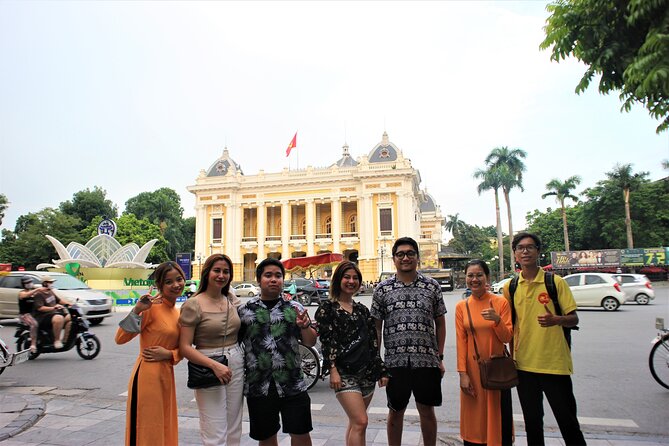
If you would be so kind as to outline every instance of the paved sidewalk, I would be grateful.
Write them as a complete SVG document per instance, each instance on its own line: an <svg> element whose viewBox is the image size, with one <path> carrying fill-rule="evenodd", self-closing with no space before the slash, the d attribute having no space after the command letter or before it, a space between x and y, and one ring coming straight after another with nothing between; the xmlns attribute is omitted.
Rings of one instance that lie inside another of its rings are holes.
<svg viewBox="0 0 669 446"><path fill-rule="evenodd" d="M124 444L125 421L125 400L92 400L87 398L84 391L77 389L70 390L51 387L0 387L0 443L4 446L120 446ZM669 444L669 438L622 435L586 435L589 445L602 446L657 446ZM313 446L342 446L345 426L332 424L327 418L314 417ZM179 415L179 431L180 445L200 445L197 410L189 409ZM371 446L387 446L385 428L381 418L376 416L367 431L367 444ZM418 423L406 421L402 443L407 446L417 446L422 445ZM438 445L461 445L457 430L440 430ZM547 431L547 446L565 445L556 433ZM257 444L248 437L248 422L244 421L242 446L248 446ZM516 445L527 445L521 427L516 426L518 434ZM285 434L279 434L280 446L290 446L290 440Z"/></svg>

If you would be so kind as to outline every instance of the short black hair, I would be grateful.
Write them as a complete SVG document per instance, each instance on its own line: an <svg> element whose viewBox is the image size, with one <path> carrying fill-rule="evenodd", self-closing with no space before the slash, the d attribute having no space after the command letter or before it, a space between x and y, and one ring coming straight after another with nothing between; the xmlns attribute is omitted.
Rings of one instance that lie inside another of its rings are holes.
<svg viewBox="0 0 669 446"><path fill-rule="evenodd" d="M392 248L392 255L395 256L398 246L405 245L411 245L416 252L417 257L420 257L419 249L417 243L413 238L409 237L401 237L396 240Z"/></svg>
<svg viewBox="0 0 669 446"><path fill-rule="evenodd" d="M466 265L464 270L465 274L466 274L469 267L477 265L481 267L485 274L488 279L490 276L490 271L489 267L486 262L480 259L471 259Z"/></svg>
<svg viewBox="0 0 669 446"><path fill-rule="evenodd" d="M541 251L542 246L541 241L538 235L532 233L526 232L519 232L513 237L512 244L512 250L515 251L518 244L522 239L527 238L532 238L536 246L538 251Z"/></svg>
<svg viewBox="0 0 669 446"><path fill-rule="evenodd" d="M277 259L273 258L266 258L257 265L256 272L256 279L258 283L260 283L261 277L266 267L271 265L278 266L281 270L283 278L285 276L285 268L281 261Z"/></svg>

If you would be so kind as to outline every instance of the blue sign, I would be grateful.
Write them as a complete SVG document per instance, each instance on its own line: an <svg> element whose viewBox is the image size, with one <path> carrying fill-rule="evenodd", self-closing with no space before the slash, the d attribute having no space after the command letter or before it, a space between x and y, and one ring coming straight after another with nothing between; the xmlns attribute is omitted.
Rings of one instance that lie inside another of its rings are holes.
<svg viewBox="0 0 669 446"><path fill-rule="evenodd" d="M113 220L105 218L99 224L97 229L98 235L105 234L114 237L117 231L117 225Z"/></svg>
<svg viewBox="0 0 669 446"><path fill-rule="evenodd" d="M176 253L176 263L181 267L185 274L185 279L190 280L192 275L191 268L191 253Z"/></svg>

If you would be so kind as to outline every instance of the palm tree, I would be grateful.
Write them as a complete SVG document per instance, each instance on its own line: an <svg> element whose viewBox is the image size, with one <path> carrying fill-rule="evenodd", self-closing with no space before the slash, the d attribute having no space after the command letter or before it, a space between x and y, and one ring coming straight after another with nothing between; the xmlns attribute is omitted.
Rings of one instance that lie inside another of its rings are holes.
<svg viewBox="0 0 669 446"><path fill-rule="evenodd" d="M550 191L542 195L542 199L548 196L555 196L557 201L560 202L562 214L565 249L568 252L570 249L565 202L566 199L571 199L575 201L579 201L577 197L571 194L572 190L581 182L581 176L571 176L562 182L558 179L553 179L548 183L546 185L546 189Z"/></svg>
<svg viewBox="0 0 669 446"><path fill-rule="evenodd" d="M625 165L616 164L611 172L607 172L606 174L610 181L612 182L623 190L623 194L625 211L625 221L628 249L633 249L633 237L631 224L630 203L630 194L631 190L639 186L648 172L643 172L635 174L632 174L632 168L631 164L623 164Z"/></svg>
<svg viewBox="0 0 669 446"><path fill-rule="evenodd" d="M479 195L483 192L489 190L493 190L494 192L496 215L496 227L498 247L499 263L499 274L498 279L501 279L504 275L503 239L500 214L499 197L498 191L502 186L502 182L500 176L500 170L492 167L487 168L489 169L477 169L474 174L474 178L482 180L477 187L477 191Z"/></svg>
<svg viewBox="0 0 669 446"><path fill-rule="evenodd" d="M453 234L453 238L457 238L461 229L463 228L464 222L459 219L459 212L454 215L447 215L448 221L444 225L445 229Z"/></svg>
<svg viewBox="0 0 669 446"><path fill-rule="evenodd" d="M505 146L494 148L486 158L485 162L489 167L500 168L501 184L507 208L508 223L509 229L509 247L510 259L513 259L512 240L514 234L512 224L512 216L509 193L512 188L517 187L522 191L524 190L522 186L522 176L525 169L525 165L522 159L526 158L527 153L521 149L510 149Z"/></svg>

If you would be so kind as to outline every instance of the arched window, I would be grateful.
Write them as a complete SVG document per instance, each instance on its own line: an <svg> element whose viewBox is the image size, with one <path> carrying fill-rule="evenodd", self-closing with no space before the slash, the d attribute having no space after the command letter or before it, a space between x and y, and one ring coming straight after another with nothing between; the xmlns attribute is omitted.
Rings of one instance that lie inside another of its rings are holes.
<svg viewBox="0 0 669 446"><path fill-rule="evenodd" d="M332 232L332 226L331 217L329 216L325 218L324 225L325 233L327 234L331 234Z"/></svg>
<svg viewBox="0 0 669 446"><path fill-rule="evenodd" d="M348 223L349 228L349 232L354 233L358 232L357 231L357 216L356 214L352 214L349 218Z"/></svg>
<svg viewBox="0 0 669 446"><path fill-rule="evenodd" d="M306 235L306 218L302 218L300 224L301 231L301 235Z"/></svg>

